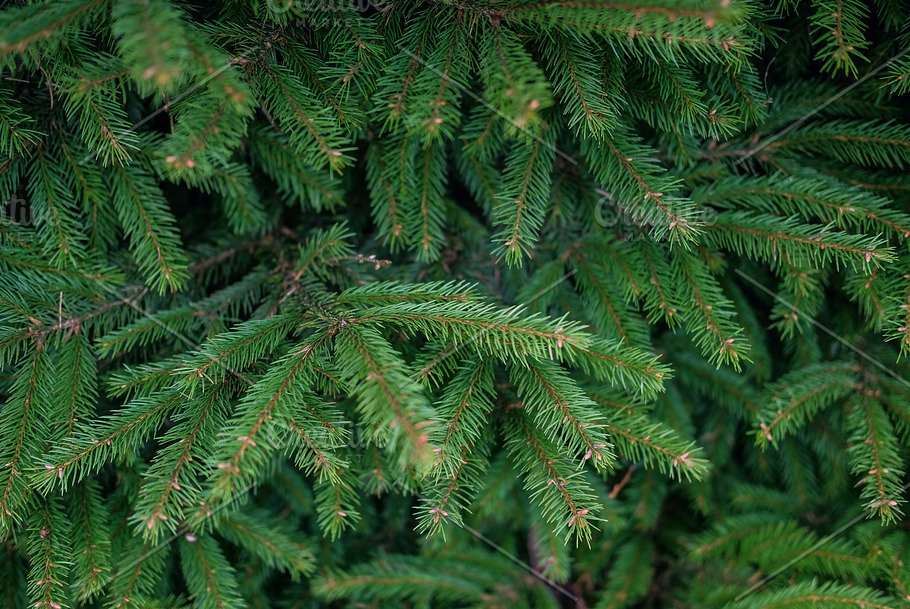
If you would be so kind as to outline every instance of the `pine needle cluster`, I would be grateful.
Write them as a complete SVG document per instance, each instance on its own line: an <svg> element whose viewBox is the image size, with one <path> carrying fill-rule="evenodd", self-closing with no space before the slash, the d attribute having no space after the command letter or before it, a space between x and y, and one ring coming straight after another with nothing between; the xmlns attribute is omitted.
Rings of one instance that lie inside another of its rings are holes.
<svg viewBox="0 0 910 609"><path fill-rule="evenodd" d="M910 448L910 90L910 26L897 0L566 0L223 0L16 0L0 13L0 541L0 604L9 608L476 607L900 608L910 606L910 535L905 518Z"/></svg>

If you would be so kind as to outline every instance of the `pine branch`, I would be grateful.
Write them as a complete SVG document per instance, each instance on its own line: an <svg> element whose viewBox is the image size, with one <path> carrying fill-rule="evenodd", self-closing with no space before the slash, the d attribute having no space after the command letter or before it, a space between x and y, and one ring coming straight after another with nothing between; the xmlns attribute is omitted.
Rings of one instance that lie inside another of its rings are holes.
<svg viewBox="0 0 910 609"><path fill-rule="evenodd" d="M20 7L15 10L5 12L0 25L0 31L4 32L3 40L0 44L0 59L4 59L12 53L23 53L38 42L48 39L59 32L78 26L85 16L102 3L102 0L70 0L63 2L48 4L36 4Z"/></svg>
<svg viewBox="0 0 910 609"><path fill-rule="evenodd" d="M65 585L68 577L68 558L71 552L67 542L65 530L68 524L63 516L59 500L55 499L41 499L39 508L31 512L30 522L29 551L31 555L31 567L29 576L30 602L33 607L47 609L61 609L69 607Z"/></svg>
<svg viewBox="0 0 910 609"><path fill-rule="evenodd" d="M309 576L315 567L315 559L308 544L305 540L282 529L266 526L265 523L272 519L273 515L265 513L251 514L234 511L219 522L218 533L233 543L251 552L272 567L279 568L291 574L295 581L301 576Z"/></svg>
<svg viewBox="0 0 910 609"><path fill-rule="evenodd" d="M47 434L48 414L52 392L49 382L52 370L46 350L41 345L29 349L28 356L22 363L8 400L0 412L0 459L3 463L0 467L0 530L10 530L23 519L24 513L20 509L31 490L26 479L26 471L43 450L43 439Z"/></svg>
<svg viewBox="0 0 910 609"><path fill-rule="evenodd" d="M280 446L274 425L269 423L276 416L287 412L293 402L300 400L312 376L312 362L327 340L323 337L309 340L294 347L265 374L244 396L240 407L230 419L224 434L218 439L213 448L209 464L211 474L209 489L198 514L210 514L213 504L232 498L234 492L254 481L272 453Z"/></svg>
<svg viewBox="0 0 910 609"><path fill-rule="evenodd" d="M765 405L760 416L760 431L756 431L756 443L763 447L803 424L815 414L818 410L860 388L858 374L859 370L853 363L841 362L832 364L818 364L807 369L793 371L769 387L764 400Z"/></svg>
<svg viewBox="0 0 910 609"><path fill-rule="evenodd" d="M597 510L590 488L578 472L572 473L568 466L558 457L558 453L539 428L533 427L525 414L516 409L506 421L507 437L507 446L510 456L526 477L526 488L533 491L531 499L536 499L544 513L545 518L555 531L564 531L566 542L573 537L577 543L582 541L590 545Z"/></svg>
<svg viewBox="0 0 910 609"><path fill-rule="evenodd" d="M87 479L74 486L71 508L71 525L69 536L73 543L72 556L72 577L74 585L73 589L77 600L87 601L101 594L104 585L111 572L109 514L102 497L101 488L96 480Z"/></svg>
<svg viewBox="0 0 910 609"><path fill-rule="evenodd" d="M193 540L185 539L179 542L181 565L184 576L196 606L200 609L229 609L245 606L237 588L236 574L212 536L204 535Z"/></svg>
<svg viewBox="0 0 910 609"><path fill-rule="evenodd" d="M864 389L850 398L851 413L848 417L848 423L855 431L851 438L853 445L849 450L851 465L851 470L854 475L861 475L860 482L863 488L860 496L866 500L867 509L877 512L885 523L901 517L903 512L899 506L903 503L901 480L903 474L902 463L893 429L880 403L875 399L876 391L871 389Z"/></svg>
<svg viewBox="0 0 910 609"><path fill-rule="evenodd" d="M545 131L544 139L531 141L519 147L507 158L502 189L495 197L501 203L493 209L494 226L500 229L493 238L501 244L496 251L497 255L504 257L509 265L516 265L529 255L544 219L544 212L550 188L550 175L555 156L552 138Z"/></svg>
<svg viewBox="0 0 910 609"><path fill-rule="evenodd" d="M149 279L150 286L160 293L178 290L185 280L186 256L181 247L179 236L174 227L175 221L160 190L147 175L130 166L113 168L109 176L119 219L130 238L141 269Z"/></svg>

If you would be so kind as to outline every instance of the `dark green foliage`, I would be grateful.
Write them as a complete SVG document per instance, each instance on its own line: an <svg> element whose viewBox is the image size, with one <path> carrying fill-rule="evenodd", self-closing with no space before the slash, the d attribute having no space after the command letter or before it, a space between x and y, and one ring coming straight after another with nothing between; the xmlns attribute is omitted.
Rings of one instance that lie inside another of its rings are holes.
<svg viewBox="0 0 910 609"><path fill-rule="evenodd" d="M905 521L910 415L910 139L907 7L897 0L424 1L158 0L15 0L0 13L0 580L0 605L37 608L454 607L896 608L910 604L910 537Z"/></svg>

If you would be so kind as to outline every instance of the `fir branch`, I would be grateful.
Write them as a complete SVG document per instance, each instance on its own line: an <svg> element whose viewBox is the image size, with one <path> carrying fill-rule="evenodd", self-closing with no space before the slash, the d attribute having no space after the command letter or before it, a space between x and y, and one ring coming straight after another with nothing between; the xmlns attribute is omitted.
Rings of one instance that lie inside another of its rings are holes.
<svg viewBox="0 0 910 609"><path fill-rule="evenodd" d="M866 60L861 51L868 47L863 32L863 21L868 15L867 9L862 3L849 0L821 0L814 3L817 11L811 20L813 34L817 37L816 42L821 43L815 59L824 59L823 68L830 72L835 72L841 68L845 73L855 76L857 72L856 60Z"/></svg>
<svg viewBox="0 0 910 609"><path fill-rule="evenodd" d="M436 454L433 465L434 469L440 468L448 474L454 474L454 468L460 468L467 453L478 441L485 426L487 417L493 409L493 387L492 366L488 360L475 357L468 360L461 365L457 374L448 385L436 409L437 413L438 423L431 439Z"/></svg>
<svg viewBox="0 0 910 609"><path fill-rule="evenodd" d="M568 126L578 130L579 134L601 139L606 138L617 124L619 113L611 97L620 95L615 88L604 87L599 74L606 69L595 61L587 58L578 42L559 34L554 41L554 45L548 47L549 54L548 59L555 92L562 96L562 102L569 117Z"/></svg>
<svg viewBox="0 0 910 609"><path fill-rule="evenodd" d="M639 537L622 544L617 550L614 563L610 571L610 582L605 591L603 599L596 605L596 609L617 609L628 605L643 597L647 591L645 584L649 579L647 572L651 569L652 558L654 551L654 547L650 539L646 537ZM642 576L642 570L645 570L645 577Z"/></svg>
<svg viewBox="0 0 910 609"><path fill-rule="evenodd" d="M861 497L867 500L867 509L875 511L885 523L901 517L903 512L899 506L904 502L901 497L903 490L900 478L903 474L902 464L897 447L897 442L891 425L881 405L876 398L876 390L865 389L852 396L849 403L852 411L848 418L849 423L855 431L851 437L853 445L848 451L851 459L851 470L854 475L861 474L860 483L863 487Z"/></svg>
<svg viewBox="0 0 910 609"><path fill-rule="evenodd" d="M820 364L788 374L769 387L760 418L760 431L756 431L756 443L764 447L802 424L821 408L859 388L858 368L854 364L847 362L830 364Z"/></svg>
<svg viewBox="0 0 910 609"><path fill-rule="evenodd" d="M32 147L36 146L39 142L41 133L27 126L31 123L29 115L24 112L19 102L11 95L11 91L5 88L0 88L0 150L4 154L25 156ZM2 46L0 46L0 56L2 56Z"/></svg>
<svg viewBox="0 0 910 609"><path fill-rule="evenodd" d="M484 600L483 589L474 579L466 575L449 573L438 568L428 569L426 563L415 561L413 557L397 556L382 559L351 569L349 573L337 569L319 577L313 584L320 595L330 600L340 598L384 598L388 599L432 597L440 602L462 602L471 598L480 603Z"/></svg>
<svg viewBox="0 0 910 609"><path fill-rule="evenodd" d="M404 222L398 194L393 186L395 182L391 170L391 166L386 161L387 150L393 150L395 146L383 149L379 139L371 134L369 138L370 144L366 158L367 166L367 178L374 203L372 210L373 217L378 226L379 233L388 244L393 252L400 248L404 242Z"/></svg>
<svg viewBox="0 0 910 609"><path fill-rule="evenodd" d="M427 144L425 149L418 155L418 172L413 191L410 194L413 199L405 199L405 228L410 234L410 242L414 244L419 243L418 256L419 260L433 260L438 258L444 239L443 227L445 216L443 194L445 187L445 178L444 169L445 157L440 144L433 142Z"/></svg>
<svg viewBox="0 0 910 609"><path fill-rule="evenodd" d="M196 607L200 609L226 609L242 606L243 602L237 588L236 574L213 537L205 535L191 541L187 538L179 542L181 566Z"/></svg>
<svg viewBox="0 0 910 609"><path fill-rule="evenodd" d="M896 235L906 238L910 230L910 217L891 208L886 199L865 193L859 189L845 187L844 183L813 177L802 177L775 175L764 178L726 178L697 189L692 194L692 199L702 204L734 204L739 207L784 215L798 214L808 220L819 219L826 223L834 223L840 227L879 230L883 228Z"/></svg>
<svg viewBox="0 0 910 609"><path fill-rule="evenodd" d="M888 334L888 339L899 341L900 356L903 357L910 353L910 274L901 275L905 287L902 295L898 298L894 298L889 317L891 322Z"/></svg>
<svg viewBox="0 0 910 609"><path fill-rule="evenodd" d="M652 225L652 236L659 240L668 235L670 239L693 240L700 231L701 222L696 218L695 211L688 200L673 197L673 192L678 189L675 181L658 177L652 150L640 144L627 127L623 125L617 127L610 138L606 138L597 146L590 140L582 140L582 155L590 166L594 177L602 184L609 184L612 191L607 197L617 203L621 211L626 212L640 225Z"/></svg>
<svg viewBox="0 0 910 609"><path fill-rule="evenodd" d="M96 362L87 339L84 335L76 334L64 343L59 350L60 356L54 368L58 371L57 395L66 397L66 415L60 435L64 437L71 437L78 420L87 418L94 412L94 405L97 399L96 374Z"/></svg>
<svg viewBox="0 0 910 609"><path fill-rule="evenodd" d="M505 118L504 133L519 140L531 133L538 134L544 126L542 113L553 104L549 83L538 65L522 44L516 33L494 22L489 30L481 34L482 46L479 50L481 61L481 73L485 83L483 99L498 111L485 115L475 114L483 126L477 142L471 146L478 152L485 150L484 141L488 141L493 123L500 123L499 118Z"/></svg>
<svg viewBox="0 0 910 609"><path fill-rule="evenodd" d="M780 138L768 144L764 149L772 153L780 150L797 152L805 154L820 154L840 161L854 163L863 166L905 167L910 161L910 131L903 125L892 122L835 120L793 129L786 137Z"/></svg>
<svg viewBox="0 0 910 609"><path fill-rule="evenodd" d="M518 395L529 414L533 415L535 426L545 432L549 437L558 438L564 453L576 459L580 453L583 461L591 461L597 471L608 468L614 460L604 429L596 423L594 405L557 366L547 362L529 363L527 370L511 367L511 375L518 388Z"/></svg>
<svg viewBox="0 0 910 609"><path fill-rule="evenodd" d="M206 444L214 440L214 424L224 417L226 395L223 388L215 388L197 403L185 404L180 414L175 418L180 422L161 438L161 442L171 442L168 447L160 450L154 463L145 473L140 495L131 518L145 537L156 540L166 532L173 535L185 515L185 508L196 503L199 493L196 482L201 472L194 460L205 454Z"/></svg>
<svg viewBox="0 0 910 609"><path fill-rule="evenodd" d="M151 284L160 294L168 290L177 291L185 279L186 257L181 247L179 237L173 226L175 222L159 189L148 176L132 167L114 167L109 175L119 218L131 240L141 268L145 271Z"/></svg>
<svg viewBox="0 0 910 609"><path fill-rule="evenodd" d="M717 20L730 19L735 11L722 2L707 7L679 5L665 6L655 3L641 3L615 2L599 0L575 0L561 3L558 7L576 16L593 17L597 14L593 11L619 11L633 13L638 17L648 14L664 15L671 23L680 17L701 18L705 23L706 27L711 28ZM548 6L549 3L535 0L516 4L503 9L490 9L484 12L502 18L526 18L530 16L544 15L548 8L554 13L563 13L556 8ZM609 12L598 16L605 22L609 22L611 16Z"/></svg>
<svg viewBox="0 0 910 609"><path fill-rule="evenodd" d="M109 244L111 240L105 229L112 227L114 214L110 211L105 203L103 192L105 188L103 175L98 167L82 162L86 155L85 151L58 127L54 131L61 154L61 160L65 162L65 172L72 175L77 198L81 198L83 217L90 218L89 244L103 249Z"/></svg>
<svg viewBox="0 0 910 609"><path fill-rule="evenodd" d="M111 548L108 522L109 514L102 497L100 486L96 480L88 479L76 484L73 488L72 520L69 538L73 540L73 555L72 573L76 598L81 601L86 601L100 594L111 570L110 557Z"/></svg>
<svg viewBox="0 0 910 609"><path fill-rule="evenodd" d="M306 85L295 75L284 67L267 61L260 61L257 66L257 78L254 82L254 92L266 105L289 136L296 153L302 156L308 163L320 168L327 166L335 172L350 163L350 157L345 156L347 140L334 119L327 114Z"/></svg>
<svg viewBox="0 0 910 609"><path fill-rule="evenodd" d="M256 164L273 179L282 193L289 198L297 200L302 207L311 207L317 210L332 209L340 205L343 198L336 177L316 172L316 166L309 162L306 156L296 154L285 134L261 128L251 130L249 140Z"/></svg>
<svg viewBox="0 0 910 609"><path fill-rule="evenodd" d="M388 445L395 453L403 467L409 464L427 464L430 459L429 433L432 427L429 410L416 384L404 374L402 364L388 343L373 328L363 327L341 320L336 351L346 380L351 386L351 392L358 397L359 408L370 428L369 437L375 441Z"/></svg>
<svg viewBox="0 0 910 609"><path fill-rule="evenodd" d="M210 461L211 479L207 496L198 515L211 514L213 504L230 498L237 488L255 479L256 472L265 465L266 458L279 446L274 429L267 423L290 406L289 402L299 399L310 378L312 362L319 350L325 346L326 336L302 343L289 352L258 381L244 396L241 408L235 414L225 434L216 443Z"/></svg>
<svg viewBox="0 0 910 609"><path fill-rule="evenodd" d="M802 225L794 218L785 219L746 212L719 213L717 222L709 228L711 236L724 246L745 255L760 257L772 262L776 261L778 254L797 259L819 260L822 264L832 261L839 267L867 264L880 265L894 259L890 248L881 248L883 241L878 238L850 234L833 230L833 226Z"/></svg>
<svg viewBox="0 0 910 609"><path fill-rule="evenodd" d="M54 446L45 457L45 463L35 476L35 482L39 490L61 489L65 490L99 469L115 456L121 455L148 438L161 423L163 419L180 405L183 395L165 391L146 397L134 399L123 408L85 429L78 430L67 443Z"/></svg>
<svg viewBox="0 0 910 609"><path fill-rule="evenodd" d="M197 64L191 61L192 55L186 44L187 35L182 12L166 0L148 0L140 4L116 3L112 12L112 31L118 37L119 49L126 65L130 70L132 78L142 93L148 95L158 91L173 92L191 76L187 71L195 68Z"/></svg>
<svg viewBox="0 0 910 609"><path fill-rule="evenodd" d="M889 598L880 592L866 587L833 583L819 583L813 581L798 582L783 589L759 592L750 595L747 599L731 604L734 609L770 608L783 607L798 609L817 607L838 607L846 605L862 606L872 609L896 609L897 605L891 602Z"/></svg>
<svg viewBox="0 0 910 609"><path fill-rule="evenodd" d="M622 302L621 295L616 293L613 283L604 272L602 268L593 268L579 252L573 256L575 268L579 271L575 276L584 297L594 311L593 315L597 326L608 338L617 340L621 343L645 347L650 343L647 329L637 316Z"/></svg>
<svg viewBox="0 0 910 609"><path fill-rule="evenodd" d="M683 277L695 306L683 308L683 316L689 331L704 355L713 363L723 363L732 364L735 369L739 370L741 358L746 359L750 346L740 337L741 329L731 322L730 302L724 297L718 284L709 274L706 265L687 251L676 245L674 247L675 275ZM734 345L737 340L741 341Z"/></svg>
<svg viewBox="0 0 910 609"><path fill-rule="evenodd" d="M67 0L69 1L49 4L35 4L18 8L18 10L6 12L0 28L4 33L3 39L0 43L0 59L12 53L23 53L36 42L50 38L60 30L79 24L80 20L104 1L102 0Z"/></svg>
<svg viewBox="0 0 910 609"><path fill-rule="evenodd" d="M609 415L605 420L604 427L607 437L611 438L621 456L634 463L643 463L645 467L656 467L662 473L666 473L673 477L692 479L701 479L708 473L709 467L708 461L702 457L702 451L690 442L686 442L673 430L660 423L640 414L630 414L620 410Z"/></svg>
<svg viewBox="0 0 910 609"><path fill-rule="evenodd" d="M494 225L501 228L494 238L502 243L497 250L498 255L504 256L510 265L519 264L523 258L529 255L544 219L545 201L550 189L550 175L555 157L555 151L550 140L534 140L516 149L506 161L506 172L503 178L503 190L496 194L496 199L502 203L494 209Z"/></svg>
<svg viewBox="0 0 910 609"><path fill-rule="evenodd" d="M461 281L450 281L426 282L419 284L402 284L395 282L376 281L366 285L350 288L338 295L334 300L335 305L363 308L367 310L371 307L392 304L402 302L466 302L478 300L479 296L475 287L471 284Z"/></svg>
<svg viewBox="0 0 910 609"><path fill-rule="evenodd" d="M575 538L576 542L583 541L589 544L592 537L593 522L598 520L590 488L581 477L570 472L557 456L556 452L541 431L532 426L525 414L517 411L512 413L506 424L514 433L508 435L507 445L509 452L516 464L527 476L527 488L535 490L531 497L537 499L549 524L556 520L554 531L565 531L565 539Z"/></svg>
<svg viewBox="0 0 910 609"><path fill-rule="evenodd" d="M362 516L357 508L360 502L358 493L355 489L356 478L353 472L349 469L339 472L340 482L334 484L327 479L318 481L314 488L316 497L318 524L324 535L332 540L337 540L343 531L353 528L362 520Z"/></svg>
<svg viewBox="0 0 910 609"><path fill-rule="evenodd" d="M9 530L24 518L19 508L32 489L28 485L25 474L31 460L40 454L48 421L44 415L49 409L49 378L51 371L47 351L39 345L29 350L28 359L23 362L9 399L0 413L0 459L4 462L0 468L0 530Z"/></svg>
<svg viewBox="0 0 910 609"><path fill-rule="evenodd" d="M124 549L122 560L115 571L113 579L110 583L110 606L115 609L126 609L133 605L137 605L149 599L151 588L165 563L168 552L168 546L153 547L149 541L144 544L134 543Z"/></svg>
<svg viewBox="0 0 910 609"><path fill-rule="evenodd" d="M234 375L253 362L274 351L296 322L291 315L274 315L265 320L253 320L240 324L235 330L224 333L206 342L196 356L186 361L183 367L178 372L185 374L183 382L189 389L198 384L200 379L212 379L224 372Z"/></svg>
<svg viewBox="0 0 910 609"><path fill-rule="evenodd" d="M68 524L62 514L59 499L55 498L41 499L39 507L31 513L32 517L29 523L30 532L29 549L31 556L31 569L29 575L31 606L46 609L64 609L69 606L65 589L65 583L68 577L68 557L70 553L64 530Z"/></svg>
<svg viewBox="0 0 910 609"><path fill-rule="evenodd" d="M29 191L32 199L33 213L38 224L38 237L51 265L63 268L72 267L84 256L84 246L83 241L76 228L77 218L74 212L74 202L69 194L72 190L68 179L56 171L57 159L50 158L42 149L35 154L34 172L29 177Z"/></svg>
<svg viewBox="0 0 910 609"><path fill-rule="evenodd" d="M219 533L233 543L242 547L254 554L271 566L279 568L289 573L295 581L300 577L310 575L315 567L315 559L309 546L304 540L284 530L265 525L275 516L265 513L252 514L236 511L219 521Z"/></svg>
<svg viewBox="0 0 910 609"><path fill-rule="evenodd" d="M127 164L138 147L139 139L121 105L117 103L119 85L116 81L121 77L120 63L116 57L104 56L86 63L85 67L75 71L64 81L69 91L65 106L68 114L78 114L81 139L92 158L99 156L103 166ZM86 159L80 159L79 165L83 164ZM89 171L81 168L80 173Z"/></svg>
<svg viewBox="0 0 910 609"><path fill-rule="evenodd" d="M403 124L410 134L418 134L424 147L430 149L431 143L453 138L459 125L460 113L458 109L459 96L462 88L458 81L464 81L467 74L467 45L464 20L460 13L445 12L440 14L435 25L441 33L432 38L433 46L430 51L421 61L425 69L417 73L412 86L415 99Z"/></svg>

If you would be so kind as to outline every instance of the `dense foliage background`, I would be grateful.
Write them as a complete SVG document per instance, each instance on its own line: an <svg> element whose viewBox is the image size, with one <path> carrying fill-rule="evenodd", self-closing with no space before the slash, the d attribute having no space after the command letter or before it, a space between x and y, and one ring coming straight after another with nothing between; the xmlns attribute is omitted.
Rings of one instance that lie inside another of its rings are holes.
<svg viewBox="0 0 910 609"><path fill-rule="evenodd" d="M910 531L904 517L910 424L910 137L906 94L910 84L908 4L900 0L396 1L288 0L65 0L7 3L0 17L0 559L0 601L4 607L692 607L910 607Z"/></svg>

